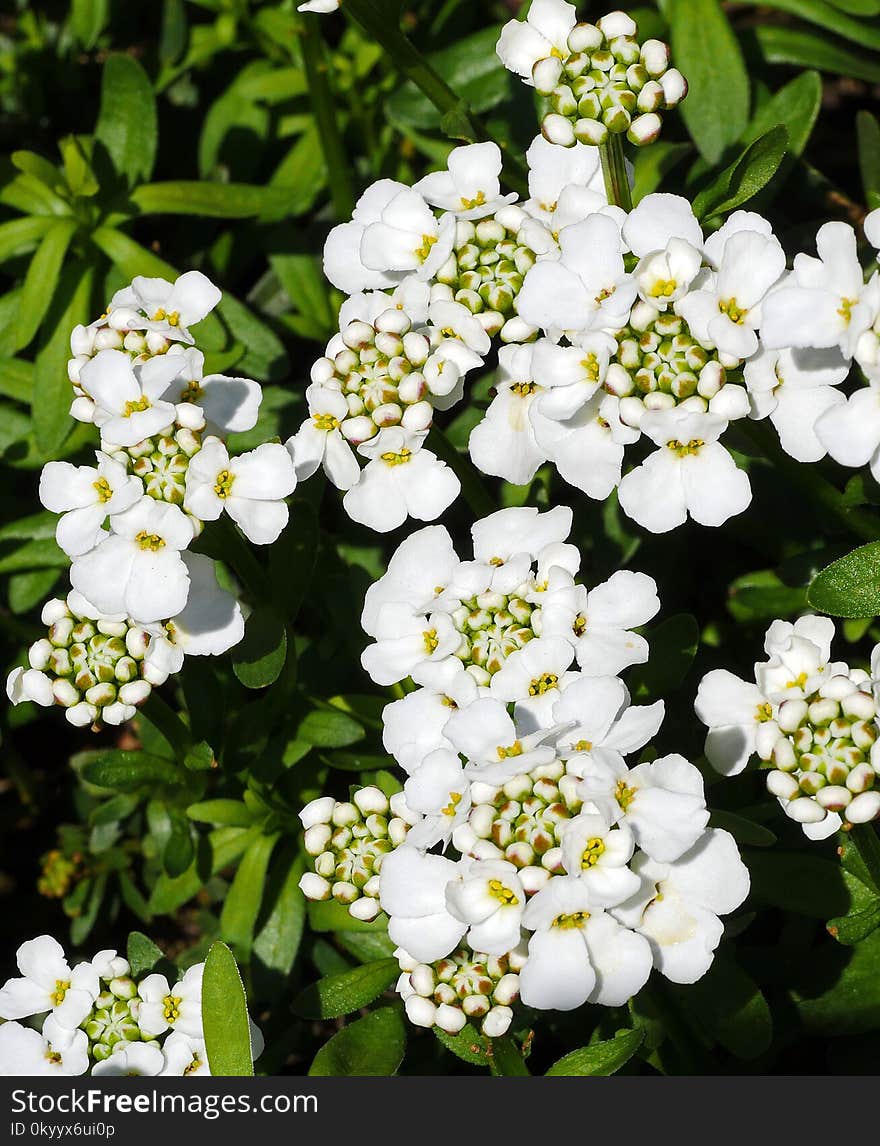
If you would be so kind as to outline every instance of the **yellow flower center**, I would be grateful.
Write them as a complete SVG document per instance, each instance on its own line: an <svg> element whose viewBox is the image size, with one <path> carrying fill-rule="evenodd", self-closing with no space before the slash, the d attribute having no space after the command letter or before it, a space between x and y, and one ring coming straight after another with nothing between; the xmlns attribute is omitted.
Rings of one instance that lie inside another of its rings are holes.
<svg viewBox="0 0 880 1146"><path fill-rule="evenodd" d="M719 300L719 308L720 312L726 315L734 324L741 325L744 321L745 317L748 312L748 308L741 308L734 297L724 300Z"/></svg>
<svg viewBox="0 0 880 1146"><path fill-rule="evenodd" d="M522 398L528 397L535 393L539 388L535 382L531 381L529 382L519 382L511 386L511 392Z"/></svg>
<svg viewBox="0 0 880 1146"><path fill-rule="evenodd" d="M162 1001L163 1009L163 1016L168 1023L173 1023L180 1018L182 998L168 994Z"/></svg>
<svg viewBox="0 0 880 1146"><path fill-rule="evenodd" d="M462 798L462 794L457 792L450 792L450 802L441 811L444 816L453 817L456 813L457 806L460 802Z"/></svg>
<svg viewBox="0 0 880 1146"><path fill-rule="evenodd" d="M386 452L381 455L381 460L390 466L396 466L405 464L410 461L412 456L411 451L405 447L399 452Z"/></svg>
<svg viewBox="0 0 880 1146"><path fill-rule="evenodd" d="M180 398L180 402L185 403L191 403L196 402L201 395L203 389L200 382L193 380L188 383L186 387L182 392Z"/></svg>
<svg viewBox="0 0 880 1146"><path fill-rule="evenodd" d="M56 1051L50 1046L46 1052L45 1057L48 1062L53 1065L60 1065L62 1062L62 1057L60 1053Z"/></svg>
<svg viewBox="0 0 880 1146"><path fill-rule="evenodd" d="M598 382L600 371L599 363L597 357L594 353L590 353L582 360L581 364L589 381L594 382Z"/></svg>
<svg viewBox="0 0 880 1146"><path fill-rule="evenodd" d="M50 999L54 1007L60 1006L64 999L66 994L70 987L70 981L60 980L56 980L54 991L50 995Z"/></svg>
<svg viewBox="0 0 880 1146"><path fill-rule="evenodd" d="M436 629L431 629L423 632L423 636L425 649L428 655L432 655L437 649L439 645L439 640Z"/></svg>
<svg viewBox="0 0 880 1146"><path fill-rule="evenodd" d="M658 279L654 283L649 292L652 297L657 298L668 298L673 295L677 287L677 281L673 279L667 280Z"/></svg>
<svg viewBox="0 0 880 1146"><path fill-rule="evenodd" d="M142 530L136 535L135 540L142 550L156 552L160 550L165 546L165 542L159 535L153 534L149 534L146 530Z"/></svg>
<svg viewBox="0 0 880 1146"><path fill-rule="evenodd" d="M808 680L808 675L805 671L800 673L797 677L787 683L785 687L788 688L803 688Z"/></svg>
<svg viewBox="0 0 880 1146"><path fill-rule="evenodd" d="M667 441L666 446L681 458L689 456L696 456L705 444L705 441L701 439L692 439L686 442L675 439Z"/></svg>
<svg viewBox="0 0 880 1146"><path fill-rule="evenodd" d="M485 191L479 190L475 198L471 199L461 197L460 202L461 208L465 210L470 210L485 205L486 201Z"/></svg>
<svg viewBox="0 0 880 1146"><path fill-rule="evenodd" d="M519 899L511 889L507 887L498 879L491 879L488 884L488 889L491 896L499 901L502 906L515 906L519 904Z"/></svg>
<svg viewBox="0 0 880 1146"><path fill-rule="evenodd" d="M175 327L179 325L180 316L178 311L168 312L163 308L158 308L153 316L153 321L167 321L171 326Z"/></svg>
<svg viewBox="0 0 880 1146"><path fill-rule="evenodd" d="M437 236L423 234L422 239L422 245L414 250L414 252L420 262L425 262L428 258L432 248L437 242Z"/></svg>
<svg viewBox="0 0 880 1146"><path fill-rule="evenodd" d="M217 497L221 499L226 499L230 497L235 475L227 469L218 472L214 487L214 491Z"/></svg>
<svg viewBox="0 0 880 1146"><path fill-rule="evenodd" d="M340 425L339 420L331 414L327 413L313 415L313 421L317 429L324 432L330 432L338 429Z"/></svg>
<svg viewBox="0 0 880 1146"><path fill-rule="evenodd" d="M565 929L577 929L582 928L585 923L590 917L590 913L586 911L581 911L577 912L558 915L553 921L552 926L556 928Z"/></svg>
<svg viewBox="0 0 880 1146"><path fill-rule="evenodd" d="M619 780L615 789L615 798L622 810L626 812L637 792L636 788L628 786L624 780Z"/></svg>
<svg viewBox="0 0 880 1146"><path fill-rule="evenodd" d="M766 722L772 719L772 708L769 702L765 702L757 706L755 718L758 722Z"/></svg>
<svg viewBox="0 0 880 1146"><path fill-rule="evenodd" d="M521 742L517 739L509 746L497 746L497 752L499 760L517 757L522 755L523 750Z"/></svg>
<svg viewBox="0 0 880 1146"><path fill-rule="evenodd" d="M93 483L93 488L97 491L99 502L104 503L108 502L114 494L107 479L102 477Z"/></svg>
<svg viewBox="0 0 880 1146"><path fill-rule="evenodd" d="M587 628L587 617L581 614L576 617L572 627L574 634L578 637L583 636Z"/></svg>
<svg viewBox="0 0 880 1146"><path fill-rule="evenodd" d="M581 868L585 870L595 866L606 849L606 846L601 838L595 837L589 839L582 854L581 863Z"/></svg>
<svg viewBox="0 0 880 1146"><path fill-rule="evenodd" d="M123 417L131 417L134 413L143 412L149 409L151 405L147 397L143 395L136 401L131 400L126 402L123 411Z"/></svg>
<svg viewBox="0 0 880 1146"><path fill-rule="evenodd" d="M592 742L584 739L582 739L573 746L573 750L576 752L590 752L593 746Z"/></svg>
<svg viewBox="0 0 880 1146"><path fill-rule="evenodd" d="M852 317L852 310L858 300L847 298L842 298L840 307L837 312L848 326L851 321Z"/></svg>
<svg viewBox="0 0 880 1146"><path fill-rule="evenodd" d="M530 696L535 696L542 695L548 691L558 686L558 675L551 673L545 673L531 681L528 691Z"/></svg>

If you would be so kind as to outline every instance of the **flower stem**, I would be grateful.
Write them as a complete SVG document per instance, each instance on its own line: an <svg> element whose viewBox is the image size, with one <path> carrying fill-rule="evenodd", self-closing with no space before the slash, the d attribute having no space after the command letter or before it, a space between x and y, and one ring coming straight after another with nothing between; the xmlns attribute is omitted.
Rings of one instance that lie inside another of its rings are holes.
<svg viewBox="0 0 880 1146"><path fill-rule="evenodd" d="M192 737L188 727L160 695L154 690L141 710L141 715L150 722L171 746L177 759L182 762L191 748Z"/></svg>
<svg viewBox="0 0 880 1146"><path fill-rule="evenodd" d="M335 103L328 79L328 70L323 39L319 27L320 16L307 14L302 19L300 29L300 43L311 105L324 158L328 171L330 191L335 213L338 219L347 221L354 209L356 198L350 172L351 167L337 121Z"/></svg>
<svg viewBox="0 0 880 1146"><path fill-rule="evenodd" d="M625 211L632 211L632 200L621 135L617 134L609 134L606 143L599 145L600 158L605 184L606 193L610 204L619 206Z"/></svg>
<svg viewBox="0 0 880 1146"><path fill-rule="evenodd" d="M492 136L473 115L466 102L454 92L410 40L403 34L396 19L390 19L384 0L345 0L343 8L375 41L383 47L396 66L430 101L444 116L443 129L448 136L473 141L492 141ZM494 140L501 147L506 180L512 189L523 195L527 194L527 182L525 172L520 161L511 155L500 141Z"/></svg>
<svg viewBox="0 0 880 1146"><path fill-rule="evenodd" d="M763 423L744 419L736 425L759 449L761 454L766 457L796 485L806 494L810 501L832 513L851 531L866 541L880 540L880 518L863 510L847 505L841 492L812 466L798 462L785 453Z"/></svg>

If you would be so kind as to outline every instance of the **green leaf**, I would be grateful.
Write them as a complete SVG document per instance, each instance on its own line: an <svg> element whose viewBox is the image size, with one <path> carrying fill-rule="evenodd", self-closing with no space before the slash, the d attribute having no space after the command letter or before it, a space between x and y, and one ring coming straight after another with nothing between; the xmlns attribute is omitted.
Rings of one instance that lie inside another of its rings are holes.
<svg viewBox="0 0 880 1146"><path fill-rule="evenodd" d="M847 946L852 946L860 942L877 929L880 925L880 899L874 899L869 905L859 911L851 912L846 915L830 919L827 924L827 931L840 943Z"/></svg>
<svg viewBox="0 0 880 1146"><path fill-rule="evenodd" d="M141 185L131 193L130 198L142 214L150 215L161 214L184 215L219 218L247 218L261 215L264 211L271 211L280 217L288 211L291 195L284 187L258 186L241 183L213 183L202 181L177 181Z"/></svg>
<svg viewBox="0 0 880 1146"><path fill-rule="evenodd" d="M815 855L777 851L761 852L748 850L743 856L751 876L751 896L757 902L771 905L793 913L823 920L847 914L853 902L852 889L858 890L860 897L859 907L868 902L871 893L859 881L850 876L851 883L847 882L838 864Z"/></svg>
<svg viewBox="0 0 880 1146"><path fill-rule="evenodd" d="M857 113L856 120L858 151L860 174L867 204L870 210L880 208L880 124L875 116L863 108Z"/></svg>
<svg viewBox="0 0 880 1146"><path fill-rule="evenodd" d="M67 267L63 273L47 318L53 332L49 340L41 349L36 359L31 411L36 442L40 451L48 456L56 453L71 427L69 408L73 395L67 372L67 364L70 354L70 333L75 326L88 323L92 317L91 296L95 269L89 265L74 264Z"/></svg>
<svg viewBox="0 0 880 1146"><path fill-rule="evenodd" d="M739 43L718 0L673 0L670 16L672 53L675 64L687 77L690 92L681 106L682 119L701 154L711 165L720 160L727 146L739 138L748 121L750 102L749 80Z"/></svg>
<svg viewBox="0 0 880 1146"><path fill-rule="evenodd" d="M492 1040L492 1052L490 1060L490 1067L493 1074L500 1076L529 1076L529 1072L526 1066L521 1049L512 1037L508 1035Z"/></svg>
<svg viewBox="0 0 880 1146"><path fill-rule="evenodd" d="M254 815L242 801L231 799L218 798L217 799L191 804L186 811L191 820L217 825L248 827L254 822Z"/></svg>
<svg viewBox="0 0 880 1146"><path fill-rule="evenodd" d="M769 63L793 65L797 67L813 68L874 83L880 82L880 64L876 56L866 56L839 46L825 37L791 26L781 27L762 23L753 30L765 60Z"/></svg>
<svg viewBox="0 0 880 1146"><path fill-rule="evenodd" d="M269 914L253 941L253 953L258 962L254 970L255 975L259 972L262 981L270 972L279 978L279 991L284 989L298 952L306 919L305 898L299 887L299 881L303 872L303 861L295 854L295 845L277 852L264 899L271 903ZM277 886L277 893L273 895L271 885Z"/></svg>
<svg viewBox="0 0 880 1146"><path fill-rule="evenodd" d="M212 1075L224 1077L253 1076L254 1072L247 1001L244 986L235 960L229 948L219 940L211 946L205 964L202 991L202 1013L207 1057Z"/></svg>
<svg viewBox="0 0 880 1146"><path fill-rule="evenodd" d="M277 680L285 664L287 653L287 636L283 620L272 606L258 606L247 619L244 638L232 651L234 674L244 686L251 689L265 688Z"/></svg>
<svg viewBox="0 0 880 1146"><path fill-rule="evenodd" d="M644 1030L627 1030L618 1032L613 1038L591 1044L574 1051L555 1062L546 1072L547 1076L609 1076L614 1074L638 1051L644 1040Z"/></svg>
<svg viewBox="0 0 880 1146"><path fill-rule="evenodd" d="M170 914L200 891L208 874L215 875L236 861L244 852L259 833L259 828L249 828L221 827L210 833L207 842L208 860L205 871L201 870L198 859L180 876L173 878L165 874L159 876L150 896L149 904L150 910L157 914Z"/></svg>
<svg viewBox="0 0 880 1146"><path fill-rule="evenodd" d="M156 103L151 81L141 65L133 57L126 54L114 53L108 56L103 68L100 108L94 136L106 148L116 173L131 186L150 177L155 162L158 134Z"/></svg>
<svg viewBox="0 0 880 1146"><path fill-rule="evenodd" d="M629 687L633 697L639 700L664 696L675 690L683 681L694 659L700 640L699 627L695 618L690 614L677 614L664 621L649 633L650 653L648 664L634 666L629 679Z"/></svg>
<svg viewBox="0 0 880 1146"><path fill-rule="evenodd" d="M19 256L34 249L46 233L57 225L56 220L46 216L27 216L18 218L0 224L0 263Z"/></svg>
<svg viewBox="0 0 880 1146"><path fill-rule="evenodd" d="M492 1042L472 1025L468 1023L459 1033L452 1035L435 1026L431 1029L435 1036L445 1048L462 1060L473 1065L488 1067L492 1056Z"/></svg>
<svg viewBox="0 0 880 1146"><path fill-rule="evenodd" d="M137 930L129 934L126 952L126 957L129 962L132 976L138 978L146 972L152 972L165 957L163 951L145 935Z"/></svg>
<svg viewBox="0 0 880 1146"><path fill-rule="evenodd" d="M220 932L224 939L234 946L244 959L249 955L255 926L261 904L269 861L278 837L278 833L269 835L259 835L250 845L244 855L223 904L220 920Z"/></svg>
<svg viewBox="0 0 880 1146"><path fill-rule="evenodd" d="M148 785L171 784L180 782L180 772L170 760L140 751L108 750L87 761L82 767L81 774L84 780L98 787L125 792L129 792Z"/></svg>
<svg viewBox="0 0 880 1146"><path fill-rule="evenodd" d="M288 365L287 355L283 345L273 331L249 309L231 295L224 295L217 309L235 339L247 347L245 355L239 364L241 371L258 380L278 382L285 378Z"/></svg>
<svg viewBox="0 0 880 1146"><path fill-rule="evenodd" d="M739 621L769 620L796 614L806 606L806 590L802 587L793 587L786 585L774 570L760 570L739 577L729 585L727 607L732 616Z"/></svg>
<svg viewBox="0 0 880 1146"><path fill-rule="evenodd" d="M709 970L699 981L684 988L674 990L682 1006L686 1007L696 1024L739 1059L748 1060L757 1058L769 1048L773 1037L773 1022L770 1009L761 991L749 975L738 966L728 948L722 947L717 954Z"/></svg>
<svg viewBox="0 0 880 1146"><path fill-rule="evenodd" d="M850 618L866 618L880 615L880 542L873 542L856 549L826 567L813 580L807 589L807 601L817 610L835 616Z"/></svg>
<svg viewBox="0 0 880 1146"><path fill-rule="evenodd" d="M343 1016L368 1005L393 984L399 976L400 971L396 958L388 958L366 964L340 974L328 976L309 986L299 994L292 1004L295 1013L306 1019L330 1019Z"/></svg>
<svg viewBox="0 0 880 1146"><path fill-rule="evenodd" d="M109 21L110 11L110 0L72 0L71 9L71 22L77 38L83 47L87 50L93 48L97 40Z"/></svg>
<svg viewBox="0 0 880 1146"><path fill-rule="evenodd" d="M337 931L334 936L336 944L352 955L362 963L369 963L391 957L397 945L385 933L377 932Z"/></svg>
<svg viewBox="0 0 880 1146"><path fill-rule="evenodd" d="M363 727L356 721L344 713L317 710L310 713L304 718L296 732L296 738L317 747L334 748L348 746L362 739L365 735Z"/></svg>
<svg viewBox="0 0 880 1146"><path fill-rule="evenodd" d="M346 931L371 932L385 934L387 927L387 919L383 916L369 922L358 920L350 914L347 907L333 900L321 902L309 902L307 906L309 925L312 930L317 932Z"/></svg>
<svg viewBox="0 0 880 1146"><path fill-rule="evenodd" d="M805 1031L809 1035L836 1037L875 1031L880 1027L880 976L876 973L880 960L880 929L876 931L850 949L829 944L811 953L807 973L799 978L797 987L792 994Z"/></svg>
<svg viewBox="0 0 880 1146"><path fill-rule="evenodd" d="M310 1076L389 1076L395 1074L403 1058L406 1045L405 1027L397 1007L386 1007L348 1025L331 1038L318 1052L308 1072Z"/></svg>
<svg viewBox="0 0 880 1146"><path fill-rule="evenodd" d="M53 298L67 250L78 226L76 219L58 219L46 233L30 263L19 303L14 344L14 349L18 350L28 345L36 334Z"/></svg>
<svg viewBox="0 0 880 1146"><path fill-rule="evenodd" d="M829 31L850 39L863 46L880 50L880 27L860 19L851 18L840 11L846 5L842 4L831 5L823 0L762 0L762 6L789 13Z"/></svg>
<svg viewBox="0 0 880 1146"><path fill-rule="evenodd" d="M177 808L168 807L170 827L170 832L162 852L162 861L164 869L169 876L174 877L181 875L186 871L192 861L194 852L190 822L186 818Z"/></svg>
<svg viewBox="0 0 880 1146"><path fill-rule="evenodd" d="M788 134L785 127L777 125L746 148L737 160L722 172L712 184L701 191L696 197L693 205L695 214L701 219L728 213L748 201L766 185L777 171L788 148Z"/></svg>
<svg viewBox="0 0 880 1146"><path fill-rule="evenodd" d="M767 828L739 815L726 811L712 810L710 820L710 826L726 830L736 839L737 843L747 846L764 847L773 846L777 841L775 834Z"/></svg>
<svg viewBox="0 0 880 1146"><path fill-rule="evenodd" d="M496 106L506 98L511 90L509 74L501 63L495 51L501 25L494 25L457 40L454 44L428 56L428 62L472 112L482 113ZM391 121L400 126L422 130L435 130L440 128L443 115L427 97L409 81L396 91L385 103L385 111Z"/></svg>
<svg viewBox="0 0 880 1146"><path fill-rule="evenodd" d="M812 132L821 107L823 87L821 77L817 71L805 71L778 90L756 113L745 134L742 141L747 143L757 139L778 124L786 127L789 139L789 155L800 156L804 150Z"/></svg>

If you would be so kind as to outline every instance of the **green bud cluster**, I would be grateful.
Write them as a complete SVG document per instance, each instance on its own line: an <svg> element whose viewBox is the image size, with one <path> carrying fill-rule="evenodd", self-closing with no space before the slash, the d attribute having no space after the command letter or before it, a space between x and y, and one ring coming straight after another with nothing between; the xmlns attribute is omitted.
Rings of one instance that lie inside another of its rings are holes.
<svg viewBox="0 0 880 1146"><path fill-rule="evenodd" d="M680 72L669 67L669 51L666 44L654 39L639 43L636 23L623 13L618 12L602 18L597 25L581 23L573 28L567 40L567 54L554 54L538 61L532 71L533 83L538 92L547 98L551 109L542 122L542 133L553 143L571 147L577 142L594 145L605 144L610 135L625 135L634 144L639 146L655 142L662 128L661 112L675 107L687 94L687 84Z"/></svg>
<svg viewBox="0 0 880 1146"><path fill-rule="evenodd" d="M136 982L127 976L106 982L89 1015L81 1025L89 1039L90 1056L97 1061L108 1058L119 1042L146 1041L158 1046L158 1042L143 1038L137 1020L139 1005Z"/></svg>
<svg viewBox="0 0 880 1146"><path fill-rule="evenodd" d="M489 591L465 600L450 616L462 639L455 654L480 685L488 685L493 675L502 667L508 656L522 648L538 634L535 627L540 618L540 609L517 593L509 596L493 591Z"/></svg>
<svg viewBox="0 0 880 1146"><path fill-rule="evenodd" d="M460 1032L468 1022L479 1026L482 1033L490 1037L500 1037L508 1029L513 1016L511 1005L519 996L519 972L526 963L527 952L524 944L508 954L498 957L475 952L463 946L446 957L431 964L418 963L400 948L396 953L402 974L396 988L404 1000L408 1016L416 1025L427 1027L433 1026L452 1034Z"/></svg>
<svg viewBox="0 0 880 1146"><path fill-rule="evenodd" d="M115 449L112 456L127 466L130 472L143 480L145 493L156 500L182 506L185 495L186 475L191 458L201 449L201 435L198 431L172 424L161 434L126 448Z"/></svg>
<svg viewBox="0 0 880 1146"><path fill-rule="evenodd" d="M516 301L526 275L537 260L536 254L520 238L520 230L527 217L521 208L511 205L502 208L489 218L474 222L463 220L457 222L454 250L434 277L433 298L446 298L464 305L477 316L489 336L499 334L502 341L518 341L523 333L522 324L516 321Z"/></svg>

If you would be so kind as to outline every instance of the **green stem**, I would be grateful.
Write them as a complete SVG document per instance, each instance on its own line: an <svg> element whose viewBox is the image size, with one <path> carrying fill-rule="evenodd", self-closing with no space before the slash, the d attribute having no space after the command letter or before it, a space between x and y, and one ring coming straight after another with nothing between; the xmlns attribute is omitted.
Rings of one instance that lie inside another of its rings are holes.
<svg viewBox="0 0 880 1146"><path fill-rule="evenodd" d="M880 895L880 841L872 823L853 825L847 833L847 837L854 847L863 863L873 883L875 891Z"/></svg>
<svg viewBox="0 0 880 1146"><path fill-rule="evenodd" d="M328 79L328 69L324 44L319 27L320 16L306 14L301 21L300 40L310 100L324 158L328 171L331 197L337 219L346 220L352 215L356 200L351 174L351 166L337 122L335 103Z"/></svg>
<svg viewBox="0 0 880 1146"><path fill-rule="evenodd" d="M606 143L599 145L600 158L605 184L606 193L610 204L616 205L628 212L632 209L632 200L621 135L617 134L609 134Z"/></svg>
<svg viewBox="0 0 880 1146"><path fill-rule="evenodd" d="M444 130L458 138L468 138L474 141L493 141L493 137L472 114L465 101L454 92L401 30L397 19L390 19L386 4L381 0L344 0L343 9L372 38L385 49L397 68L414 84L447 119ZM505 176L512 189L523 195L527 194L527 180L525 171L520 161L511 155L500 141L494 140L502 149Z"/></svg>
<svg viewBox="0 0 880 1146"><path fill-rule="evenodd" d="M171 746L178 760L183 761L192 746L192 740L190 730L179 716L154 689L141 711L142 716L150 722Z"/></svg>
<svg viewBox="0 0 880 1146"><path fill-rule="evenodd" d="M426 444L454 471L461 483L462 493L471 510L479 517L484 517L494 512L497 507L493 498L483 484L480 473L467 457L459 452L444 433L435 425L431 430Z"/></svg>
<svg viewBox="0 0 880 1146"><path fill-rule="evenodd" d="M764 423L744 419L736 425L759 449L762 454L769 459L806 494L811 501L827 510L852 532L866 541L880 540L880 518L861 509L847 506L841 492L831 483L821 476L814 467L800 463L784 452Z"/></svg>

